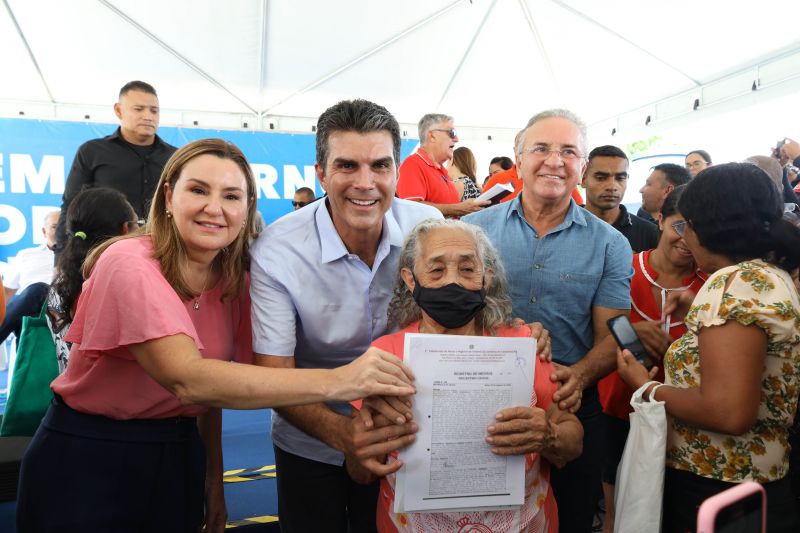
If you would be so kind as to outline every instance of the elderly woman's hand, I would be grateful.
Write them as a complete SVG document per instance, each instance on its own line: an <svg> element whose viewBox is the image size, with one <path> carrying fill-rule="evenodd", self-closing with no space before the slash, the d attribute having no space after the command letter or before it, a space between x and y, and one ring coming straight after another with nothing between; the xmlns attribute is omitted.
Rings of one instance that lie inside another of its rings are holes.
<svg viewBox="0 0 800 533"><path fill-rule="evenodd" d="M652 380L659 368L655 366L648 371L633 355L628 349L623 350L617 349L617 370L622 380L631 388L635 390L639 388L644 384Z"/></svg>
<svg viewBox="0 0 800 533"><path fill-rule="evenodd" d="M536 407L524 407L520 406L503 409L497 413L495 422L487 428L486 442L491 445L491 452L500 455L520 455L530 453L536 453L551 445L554 437L554 431L544 410Z"/></svg>

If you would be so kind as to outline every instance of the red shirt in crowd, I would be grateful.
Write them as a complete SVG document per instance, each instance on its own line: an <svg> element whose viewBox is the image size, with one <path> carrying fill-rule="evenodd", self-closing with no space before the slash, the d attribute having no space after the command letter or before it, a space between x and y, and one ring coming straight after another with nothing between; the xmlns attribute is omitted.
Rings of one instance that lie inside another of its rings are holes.
<svg viewBox="0 0 800 533"><path fill-rule="evenodd" d="M399 176L396 189L397 196L402 199L421 201L438 204L454 204L460 202L460 197L445 168L433 162L428 154L423 149L418 149L403 161L399 169Z"/></svg>

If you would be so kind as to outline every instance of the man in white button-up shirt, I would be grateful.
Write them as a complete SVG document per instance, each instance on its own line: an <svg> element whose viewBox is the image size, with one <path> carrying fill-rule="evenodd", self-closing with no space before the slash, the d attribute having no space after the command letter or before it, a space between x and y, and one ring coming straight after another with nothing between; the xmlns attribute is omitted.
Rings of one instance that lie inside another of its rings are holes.
<svg viewBox="0 0 800 533"><path fill-rule="evenodd" d="M7 305L5 318L0 325L0 342L4 341L12 331L18 338L21 330L22 317L38 315L46 296L49 285L52 280L54 269L54 256L53 249L55 242L59 211L55 210L45 216L42 231L45 242L38 246L24 249L19 251L16 256L9 259L9 267L3 278L3 288Z"/></svg>
<svg viewBox="0 0 800 533"><path fill-rule="evenodd" d="M262 233L252 248L253 343L257 364L276 367L333 368L348 363L366 351L373 340L387 333L387 312L400 251L406 234L421 220L443 217L434 207L395 198L400 146L399 123L384 107L362 100L342 101L321 114L317 127L316 172L327 197L277 220ZM349 404L319 404L275 410L272 433L276 458L280 522L283 532L334 531L374 531L378 483L362 486L351 481L343 465L345 455L353 451Z"/></svg>

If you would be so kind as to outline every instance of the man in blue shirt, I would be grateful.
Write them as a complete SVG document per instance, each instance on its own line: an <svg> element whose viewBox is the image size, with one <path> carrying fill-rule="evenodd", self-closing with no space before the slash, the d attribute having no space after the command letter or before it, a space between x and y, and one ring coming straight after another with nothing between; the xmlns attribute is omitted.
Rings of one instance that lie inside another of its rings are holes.
<svg viewBox="0 0 800 533"><path fill-rule="evenodd" d="M507 272L514 315L528 322L539 321L551 332L553 361L560 365L553 378L562 383L555 397L561 408L571 408L582 394L582 405L577 412L585 431L583 455L562 469L551 471L551 479L559 509L560 532L583 533L590 531L601 483L602 445L602 411L594 384L616 366L616 346L610 338L606 322L609 318L630 312L629 286L633 272L631 248L624 236L573 202L571 194L585 170L587 152L585 126L579 118L567 110L555 109L536 114L529 122L516 147L518 173L523 182L522 193L512 201L467 216L462 220L482 226L497 248Z"/></svg>
<svg viewBox="0 0 800 533"><path fill-rule="evenodd" d="M387 310L397 272L398 258L406 234L421 220L443 217L435 207L395 198L400 146L399 123L384 107L363 100L343 101L325 111L318 120L316 172L327 197L285 216L266 228L252 247L251 290L253 305L253 345L258 365L278 367L331 368L345 365L369 349L371 341L387 333ZM343 464L354 448L349 404L320 404L274 409L272 435L275 447L280 523L283 532L338 531L374 531L379 483L362 486L351 481Z"/></svg>

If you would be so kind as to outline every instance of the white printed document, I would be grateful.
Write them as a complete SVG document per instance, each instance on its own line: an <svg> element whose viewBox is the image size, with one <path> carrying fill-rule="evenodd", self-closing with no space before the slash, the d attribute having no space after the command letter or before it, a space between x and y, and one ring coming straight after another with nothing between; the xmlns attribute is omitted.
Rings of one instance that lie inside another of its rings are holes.
<svg viewBox="0 0 800 533"><path fill-rule="evenodd" d="M509 183L497 183L488 190L482 193L476 200L490 200L492 206L498 203L503 199L514 192L514 187Z"/></svg>
<svg viewBox="0 0 800 533"><path fill-rule="evenodd" d="M400 459L405 463L396 476L394 512L443 511L459 509L498 509L522 506L524 499L524 456L496 456L485 441L488 426L494 422L496 413L505 407L530 405L534 376L535 339L418 334L406 334L404 360L416 375L416 393L413 400L413 415L420 428L414 443L400 452Z"/></svg>

